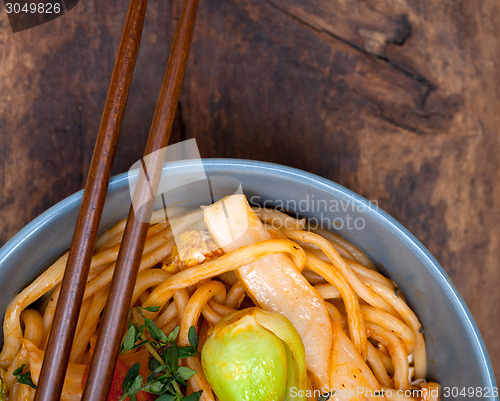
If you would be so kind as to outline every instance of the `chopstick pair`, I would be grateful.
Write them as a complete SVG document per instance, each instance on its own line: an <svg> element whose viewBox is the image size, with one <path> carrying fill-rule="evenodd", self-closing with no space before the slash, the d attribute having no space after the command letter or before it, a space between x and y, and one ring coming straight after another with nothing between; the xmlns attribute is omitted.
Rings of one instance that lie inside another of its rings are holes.
<svg viewBox="0 0 500 401"><path fill-rule="evenodd" d="M58 401L61 395L79 313L101 217L131 81L136 60L147 6L147 0L131 0L128 11L105 105L80 211L71 246L69 256L35 397L35 401ZM104 313L100 324L99 335L87 378L82 400L87 401L106 400L109 391L132 296L149 224L145 222L152 213L153 202L149 202L138 219L131 206ZM171 132L186 66L198 8L199 0L185 0L173 42L156 109L144 155L148 155L167 146ZM159 158L153 171L149 171L149 181L140 178L135 192L156 190L163 162Z"/></svg>

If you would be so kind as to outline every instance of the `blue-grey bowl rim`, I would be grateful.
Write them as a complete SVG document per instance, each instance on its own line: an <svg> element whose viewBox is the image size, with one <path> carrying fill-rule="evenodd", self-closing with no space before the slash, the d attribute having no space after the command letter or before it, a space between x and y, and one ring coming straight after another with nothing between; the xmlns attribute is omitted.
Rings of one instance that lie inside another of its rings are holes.
<svg viewBox="0 0 500 401"><path fill-rule="evenodd" d="M402 239L407 246L425 259L426 263L432 267L430 271L433 277L447 294L457 313L460 317L468 331L468 336L473 339L475 346L475 352L482 360L482 376L489 380L488 386L492 388L496 386L493 370L485 346L478 328L464 300L447 274L437 261L415 236L409 232L406 228L386 212L379 208L363 197L347 188L320 176L295 168L274 163L242 159L216 158L203 159L204 166L223 167L242 169L251 169L270 170L275 174L292 177L300 177L316 184L324 190L339 192L363 204L367 208L363 209L373 218L388 228L397 236ZM51 219L65 209L78 206L82 200L83 189L64 199L53 206L29 223L8 241L0 250L0 264L26 240L40 229L51 222ZM128 173L124 173L111 177L109 191L121 186L123 182L128 180ZM179 168L184 163L191 163L188 161L180 163Z"/></svg>

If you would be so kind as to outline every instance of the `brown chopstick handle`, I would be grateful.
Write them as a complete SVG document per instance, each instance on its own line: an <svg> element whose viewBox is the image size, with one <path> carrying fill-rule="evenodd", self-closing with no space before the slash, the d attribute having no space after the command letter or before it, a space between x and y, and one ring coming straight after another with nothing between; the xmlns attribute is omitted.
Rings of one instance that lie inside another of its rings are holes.
<svg viewBox="0 0 500 401"><path fill-rule="evenodd" d="M79 314L99 226L116 149L136 60L146 11L147 0L131 0L126 19L103 113L80 210L70 250L66 269L47 347L34 401L59 401L61 395Z"/></svg>
<svg viewBox="0 0 500 401"><path fill-rule="evenodd" d="M132 207L130 210L111 285L111 289L100 325L99 333L95 351L92 359L82 401L106 401L111 384L121 342L126 327L127 317L142 255L147 231L149 225L143 222L149 220L154 202L150 202L145 207L147 211L141 210L141 219L137 219ZM177 28L156 109L145 153L147 155L167 146L181 89L195 23L199 0L185 0ZM153 183L153 192L157 191L157 180L146 181L139 179L136 191L148 190ZM156 165L156 171L148 171L150 177L158 177L161 172L162 165L161 160Z"/></svg>

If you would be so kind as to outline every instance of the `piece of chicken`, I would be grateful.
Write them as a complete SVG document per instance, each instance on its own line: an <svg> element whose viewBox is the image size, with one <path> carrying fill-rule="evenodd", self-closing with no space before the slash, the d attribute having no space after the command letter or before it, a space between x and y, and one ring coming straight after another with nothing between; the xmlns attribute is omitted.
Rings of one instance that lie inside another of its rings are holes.
<svg viewBox="0 0 500 401"><path fill-rule="evenodd" d="M288 318L293 324L301 336L306 352L306 362L316 388L329 388L329 364L332 342L332 331L331 322L324 302L319 294L302 275L287 255L283 254L275 254L264 257L257 261L237 269L236 273L256 303L266 310L280 313ZM212 205L204 210L204 220L212 236L219 245L227 253L246 245L271 239L270 234L255 213L250 207L244 195L231 195Z"/></svg>

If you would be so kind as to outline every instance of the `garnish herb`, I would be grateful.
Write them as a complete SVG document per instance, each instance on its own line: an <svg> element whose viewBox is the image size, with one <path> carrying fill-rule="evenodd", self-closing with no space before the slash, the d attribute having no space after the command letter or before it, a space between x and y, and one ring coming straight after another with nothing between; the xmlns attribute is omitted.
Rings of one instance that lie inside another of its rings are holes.
<svg viewBox="0 0 500 401"><path fill-rule="evenodd" d="M329 400L332 395L335 394L335 390L328 392L323 394L319 396L318 395L317 401L325 401Z"/></svg>
<svg viewBox="0 0 500 401"><path fill-rule="evenodd" d="M16 378L17 382L28 385L34 389L38 388L37 387L34 383L31 378L31 373L29 370L24 373L22 373L24 369L26 366L26 364L23 364L14 371L13 374Z"/></svg>
<svg viewBox="0 0 500 401"><path fill-rule="evenodd" d="M145 382L143 377L139 374L140 366L138 362L129 369L123 383L123 393L119 400L123 401L129 396L132 401L136 401L136 396L141 390L159 396L156 401L198 401L201 396L201 391L197 392L185 397L181 391L180 386L187 386L186 381L197 372L185 366L179 366L179 359L191 357L198 353L197 349L199 342L195 328L191 326L188 333L189 346L179 347L176 342L180 329L178 326L168 335L158 328L154 321L145 317L142 311L159 312L160 307L136 307L131 310L132 317L129 321L129 326L121 348L121 354L144 345L151 355L148 367L151 372ZM136 323L143 320L143 324Z"/></svg>
<svg viewBox="0 0 500 401"><path fill-rule="evenodd" d="M199 342L195 328L192 325L189 329L188 334L188 338L191 345L196 349L198 348Z"/></svg>
<svg viewBox="0 0 500 401"><path fill-rule="evenodd" d="M159 306L151 306L149 307L138 307L139 309L151 312L159 312L160 308Z"/></svg>
<svg viewBox="0 0 500 401"><path fill-rule="evenodd" d="M397 297L399 297L400 292L399 287L395 285L394 288L394 292Z"/></svg>
<svg viewBox="0 0 500 401"><path fill-rule="evenodd" d="M7 397L5 391L5 386L1 374L0 376L0 401L6 401L7 399ZM4 372L2 371L0 370L0 372Z"/></svg>

